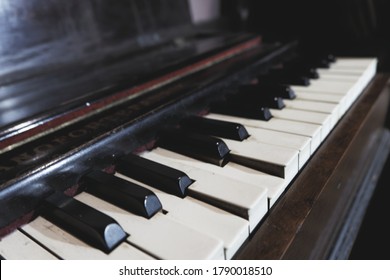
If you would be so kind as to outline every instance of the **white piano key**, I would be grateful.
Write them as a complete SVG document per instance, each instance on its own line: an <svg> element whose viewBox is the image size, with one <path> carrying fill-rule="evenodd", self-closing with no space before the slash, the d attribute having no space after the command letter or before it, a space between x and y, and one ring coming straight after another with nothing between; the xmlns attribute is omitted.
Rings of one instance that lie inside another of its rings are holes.
<svg viewBox="0 0 390 280"><path fill-rule="evenodd" d="M346 57L338 57L336 61L331 65L331 69L345 68L360 69L366 69L372 65L377 63L377 59L376 58L354 57L356 58L350 57L352 58Z"/></svg>
<svg viewBox="0 0 390 280"><path fill-rule="evenodd" d="M373 58L371 59L361 59L364 66L348 67L336 67L328 69L323 69L319 72L323 80L324 79L330 79L335 80L335 79L347 81L346 80L352 81L355 85L355 98L359 95L375 75L377 66L377 59ZM342 63L342 59L341 59L339 63ZM354 58L355 62L359 59L355 59Z"/></svg>
<svg viewBox="0 0 390 280"><path fill-rule="evenodd" d="M341 115L345 115L344 114L348 108L348 100L347 96L340 94L328 93L314 92L296 92L297 100L305 100L323 102L327 102L337 104L339 104L340 108Z"/></svg>
<svg viewBox="0 0 390 280"><path fill-rule="evenodd" d="M271 208L281 195L284 191L288 185L290 181L274 176L234 163L229 163L223 167L225 168L219 168L215 165L211 168L218 173L234 179L240 180L249 184L255 184L260 187L267 188L268 204L268 208Z"/></svg>
<svg viewBox="0 0 390 280"><path fill-rule="evenodd" d="M160 259L172 260L177 259L224 259L224 251L222 241L217 239L210 235L205 234L186 226L167 216L160 212L154 215L150 220L133 214L87 193L79 193L75 198L90 206L95 208L117 220L121 225L130 235L126 240L131 244Z"/></svg>
<svg viewBox="0 0 390 280"><path fill-rule="evenodd" d="M317 81L313 81L309 87L292 87L296 92L300 91L323 92L346 95L348 100L348 109L372 79L376 73L377 59L373 58L354 58L346 59L339 59L328 69L318 69L321 78Z"/></svg>
<svg viewBox="0 0 390 280"><path fill-rule="evenodd" d="M315 80L311 80L311 81L310 85L306 87L308 90L312 90L316 89L321 90L338 91L347 92L355 83L356 82L344 81L337 81L325 79L321 79Z"/></svg>
<svg viewBox="0 0 390 280"><path fill-rule="evenodd" d="M225 142L231 151L230 154L230 161L242 164L260 171L291 180L295 176L299 169L299 150L288 147L283 147L275 145L271 143L266 143L260 142L254 143L251 141L241 141L228 139L228 136L223 136L219 137L217 133L214 136L213 131L209 131L210 135L220 138ZM207 120L205 117L203 120Z"/></svg>
<svg viewBox="0 0 390 280"><path fill-rule="evenodd" d="M337 70L332 72L331 70L325 69L320 69L323 70L329 70L327 71L319 71L320 79L326 81L335 81L351 83L357 83L359 80L362 73L358 72L351 72L353 73L345 72L337 72Z"/></svg>
<svg viewBox="0 0 390 280"><path fill-rule="evenodd" d="M311 139L310 145L312 153L318 148L321 142L321 131L322 127L319 125L294 121L272 118L270 120L266 121L250 119L218 114L210 113L212 114L205 115L205 117L215 119L223 120L240 123L248 127L260 128L283 132L305 136L310 137Z"/></svg>
<svg viewBox="0 0 390 280"><path fill-rule="evenodd" d="M241 162L233 160L237 156L244 159L244 161L251 161L250 165L243 164L250 167L269 174L284 178L289 181L297 174L299 169L298 150L273 145L265 143L256 143L244 141L241 142L228 139L223 139L230 149L231 153L232 161L242 164ZM260 161L260 165L266 164L271 166L269 167L259 168L250 166L257 166L256 161ZM275 169L275 171L266 171L269 169Z"/></svg>
<svg viewBox="0 0 390 280"><path fill-rule="evenodd" d="M323 71L322 76L324 76L324 79L331 79L331 77L338 76L340 77L339 80L343 79L345 80L347 76L354 84L350 91L348 91L348 96L351 96L352 102L359 96L375 75L377 66L377 59L366 59L368 60L362 59L365 60L364 66L348 67L335 67L330 69L326 69L329 71ZM351 77L354 77L354 81Z"/></svg>
<svg viewBox="0 0 390 280"><path fill-rule="evenodd" d="M303 92L298 91L297 93L296 91L296 97L299 101L300 99L304 100L307 100L325 102L340 104L344 104L346 96L340 94L340 95L329 93L302 91Z"/></svg>
<svg viewBox="0 0 390 280"><path fill-rule="evenodd" d="M311 155L310 144L311 138L309 137L293 134L282 132L270 130L259 128L249 127L245 127L250 136L244 141L252 142L252 141L256 142L267 143L272 144L278 146L287 147L299 150L299 169L307 162Z"/></svg>
<svg viewBox="0 0 390 280"><path fill-rule="evenodd" d="M315 96L318 94L325 95L327 96L325 101L331 101L330 99L336 98L335 97L335 95L339 95L338 96L343 98L343 103L339 102L342 106L342 113L344 114L349 108L360 94L366 85L362 86L364 82L363 80L362 82L362 78L359 74L359 76L353 80L351 79L352 84L349 90L345 92L343 91L335 92L337 91L326 92L325 93L326 89L322 92L318 90L314 90L310 92L309 93ZM321 79L329 81L335 81L336 79L334 77L325 75L325 77ZM340 75L334 76L339 78L338 81L340 81L344 79L342 75ZM304 94L302 91L300 94Z"/></svg>
<svg viewBox="0 0 390 280"><path fill-rule="evenodd" d="M149 152L165 158L167 162L171 161L184 166L190 166L196 169L204 170L230 178L234 180L241 181L250 185L254 185L262 189L267 189L268 206L272 206L286 188L289 182L287 180L261 172L232 162L230 162L223 167L218 166L187 157L161 148L156 148ZM243 197L244 199L248 198Z"/></svg>
<svg viewBox="0 0 390 280"><path fill-rule="evenodd" d="M318 79L320 80L311 80L311 84L308 86L291 86L292 89L297 92L302 91L311 92L315 91L325 93L341 93L344 95L353 95L355 82L346 82L334 81L324 80Z"/></svg>
<svg viewBox="0 0 390 280"><path fill-rule="evenodd" d="M332 68L323 68L317 69L317 71L321 79L324 75L329 75L349 77L356 77L358 78L363 74L364 70L364 69L344 68L334 68L330 67Z"/></svg>
<svg viewBox="0 0 390 280"><path fill-rule="evenodd" d="M359 95L367 86L372 80L374 77L376 73L377 67L377 63L378 63L377 59L372 59L371 63L369 64L363 73L360 77L359 81L355 87L358 94Z"/></svg>
<svg viewBox="0 0 390 280"><path fill-rule="evenodd" d="M321 125L322 129L321 130L321 140L323 141L329 133L334 126L332 120L331 115L326 113L314 112L296 109L284 108L283 110L279 110L271 109L271 113L274 117L282 119L309 123Z"/></svg>
<svg viewBox="0 0 390 280"><path fill-rule="evenodd" d="M15 231L6 236L1 239L0 244L0 255L9 260L54 260L58 258L47 250L38 244L33 240L16 229Z"/></svg>
<svg viewBox="0 0 390 280"><path fill-rule="evenodd" d="M305 100L301 100L297 99L299 100L285 100L285 104L287 108L302 110L303 110L322 113L329 114L331 118L331 126L334 127L342 115L342 110L341 110L339 105L338 104L322 102L313 101Z"/></svg>
<svg viewBox="0 0 390 280"><path fill-rule="evenodd" d="M318 85L318 84L308 88L299 88L303 91L308 91L311 93L315 92L333 94L343 95L351 99L350 105L355 100L357 95L362 91L359 89L359 85L362 81L362 77L363 73L357 72L339 72L339 70L334 70L334 72L322 73L321 79L320 79L323 84ZM328 85L333 83L335 86ZM332 69L328 71L333 71Z"/></svg>
<svg viewBox="0 0 390 280"><path fill-rule="evenodd" d="M345 76L354 77L358 76L358 80L354 82L357 84L356 90L358 94L364 89L374 76L376 72L378 62L377 58L340 58L328 69L319 69L319 73L321 76L332 75L338 75L342 77L347 77Z"/></svg>
<svg viewBox="0 0 390 280"><path fill-rule="evenodd" d="M248 220L250 225L251 232L262 219L268 210L268 192L267 188L247 183L224 176L220 174L216 174L213 170L201 169L190 162L195 162L202 166L202 162L159 148L141 154L141 156L154 161L171 166L184 172L195 181L188 189L190 195L192 195L207 202L212 201L213 204L218 206L223 204L223 208L227 207L231 212L236 213Z"/></svg>
<svg viewBox="0 0 390 280"><path fill-rule="evenodd" d="M292 88L297 94L304 93L317 94L315 93L330 95L337 95L345 98L346 107L349 108L352 104L356 98L355 99L356 93L356 88L355 90L356 84L355 86L351 86L349 90L348 91L335 89L331 88L309 88L302 86L292 86ZM343 112L343 109L339 111Z"/></svg>
<svg viewBox="0 0 390 280"><path fill-rule="evenodd" d="M378 61L376 58L341 58L329 69L321 69L320 75L332 74L336 75L345 76L358 76L358 80L355 84L355 90L354 95L351 96L354 101L369 83L375 75L377 67Z"/></svg>
<svg viewBox="0 0 390 280"><path fill-rule="evenodd" d="M115 175L121 178L141 185L151 190L157 195L164 206L164 210L168 212L166 215L174 219L187 226L213 236L223 241L226 259L230 259L243 243L249 235L249 222L242 218L227 212L194 198L188 196L183 199L176 196L171 195L130 178L122 174L118 173ZM266 195L264 195L265 207L267 207L266 202ZM263 209L255 209L259 211ZM212 180L214 178L207 178Z"/></svg>
<svg viewBox="0 0 390 280"><path fill-rule="evenodd" d="M105 259L118 260L120 259L127 260L134 259L132 260L153 259L151 256L124 242L117 247L109 254L103 252L88 245L50 222L42 217L38 217L33 221L28 224L21 227L21 231L32 237L51 251L63 259L74 260L92 260Z"/></svg>

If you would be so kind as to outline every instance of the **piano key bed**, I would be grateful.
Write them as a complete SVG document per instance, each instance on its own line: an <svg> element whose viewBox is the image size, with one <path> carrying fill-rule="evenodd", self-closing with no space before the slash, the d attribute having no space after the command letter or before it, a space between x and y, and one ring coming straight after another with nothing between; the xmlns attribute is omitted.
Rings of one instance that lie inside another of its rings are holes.
<svg viewBox="0 0 390 280"><path fill-rule="evenodd" d="M303 85L292 76L276 75L273 85L284 86L291 94L285 95L271 87L263 86L267 82L267 75L258 76L255 80L221 100L200 114L187 116L176 126L162 131L152 148L115 158L113 168L102 171L97 169L79 178L80 189L72 196L55 193L45 198L44 206L51 212L42 214L3 237L0 242L0 255L6 259L229 259L243 257L243 245L251 240L256 231L268 224L275 207L282 208L281 199L291 189L291 185L331 134L375 76L377 62L375 58L338 58L327 68L317 68L318 78L309 78L309 84ZM275 258L271 253L263 257Z"/></svg>

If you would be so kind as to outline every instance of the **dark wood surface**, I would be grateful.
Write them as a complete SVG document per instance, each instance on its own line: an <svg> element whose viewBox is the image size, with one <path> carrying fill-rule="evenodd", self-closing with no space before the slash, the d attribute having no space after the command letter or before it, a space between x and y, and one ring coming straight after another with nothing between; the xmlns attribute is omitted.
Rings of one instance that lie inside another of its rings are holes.
<svg viewBox="0 0 390 280"><path fill-rule="evenodd" d="M390 206L388 202L388 197L390 197L390 190L387 183L390 181L390 157L388 157L386 164L382 170L382 173L378 181L377 186L364 216L364 219L349 256L350 260L390 260L390 229L387 223L384 223L383 217L389 213L390 213Z"/></svg>
<svg viewBox="0 0 390 280"><path fill-rule="evenodd" d="M344 225L355 227L360 223L364 215L366 205L362 204L358 212L354 200L360 195L365 196L364 202L368 200L375 185L375 181L386 159L389 145L388 134L384 128L384 124L389 101L388 74L378 74L312 157L284 194L247 242L236 255L234 259L319 259L338 258L339 254L348 256L348 252L335 252L335 246L344 250L351 250L350 246L343 246L343 233L357 234L357 229L353 232ZM351 219L356 222L352 224L347 222Z"/></svg>

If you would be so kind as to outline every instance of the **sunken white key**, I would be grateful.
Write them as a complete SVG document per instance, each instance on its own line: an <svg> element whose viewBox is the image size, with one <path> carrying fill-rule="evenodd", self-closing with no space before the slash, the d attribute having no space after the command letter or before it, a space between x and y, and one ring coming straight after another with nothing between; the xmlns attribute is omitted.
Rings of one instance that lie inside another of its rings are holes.
<svg viewBox="0 0 390 280"><path fill-rule="evenodd" d="M0 255L6 259L13 260L53 260L58 259L57 257L38 244L33 240L21 232L17 230L6 236L2 238L0 242Z"/></svg>
<svg viewBox="0 0 390 280"><path fill-rule="evenodd" d="M320 69L319 72L322 81L333 81L353 84L355 91L361 92L368 83L372 78L376 72L376 63L372 63L369 67L365 69L349 68L343 69L345 68L327 69Z"/></svg>
<svg viewBox="0 0 390 280"><path fill-rule="evenodd" d="M187 226L213 236L220 240L224 243L225 255L225 259L231 259L234 254L240 247L249 235L249 222L242 218L215 207L209 204L188 196L183 199L154 188L137 181L117 172L116 176L140 185L151 190L157 195L164 206L164 210L168 212L166 215L174 219Z"/></svg>
<svg viewBox="0 0 390 280"><path fill-rule="evenodd" d="M321 70L327 70L329 71L319 71L320 77L321 80L330 81L334 81L352 83L357 83L359 80L362 73L358 72L353 72L349 74L346 72L337 73L337 70L333 72L326 69L318 69Z"/></svg>
<svg viewBox="0 0 390 280"><path fill-rule="evenodd" d="M376 58L348 58L346 59L340 58L328 69L317 69L318 72L321 78L334 77L338 77L335 79L343 80L347 80L352 81L353 79L357 79L356 83L361 83L360 87L364 88L376 73L377 63L378 62Z"/></svg>
<svg viewBox="0 0 390 280"><path fill-rule="evenodd" d="M364 89L369 83L375 75L377 70L378 58L339 58L329 71L331 73L338 73L343 72L349 75L352 73L356 73L359 74L359 79L355 86L355 99Z"/></svg>
<svg viewBox="0 0 390 280"><path fill-rule="evenodd" d="M239 123L248 127L260 128L300 135L310 137L311 139L310 145L312 153L318 148L321 142L321 131L322 127L320 125L300 122L273 118L267 121L257 120L237 117L233 116L223 115L211 113L205 116L206 118L216 119Z"/></svg>
<svg viewBox="0 0 390 280"><path fill-rule="evenodd" d="M346 88L340 89L339 85L336 90L334 87L326 86L322 88L318 88L318 82L316 87L312 85L307 88L303 87L296 87L302 90L308 90L309 87L314 91L333 93L344 94L349 98L348 107L352 104L372 79L376 73L377 63L377 58L369 58L367 59L340 59L328 69L318 69L321 78L320 80L322 83L327 82L336 82L335 85L340 84L340 82L345 85L349 84L351 85L350 89Z"/></svg>
<svg viewBox="0 0 390 280"><path fill-rule="evenodd" d="M285 108L281 110L270 109L272 115L277 118L295 121L310 123L321 125L322 129L321 130L321 139L323 140L329 133L333 127L332 119L330 114L301 110L297 109Z"/></svg>
<svg viewBox="0 0 390 280"><path fill-rule="evenodd" d="M328 80L324 80L318 79L320 80L311 80L311 84L308 86L291 86L291 87L294 91L299 90L313 92L311 91L316 91L330 93L342 93L345 95L352 95L355 89L354 87L356 83L352 82L332 81Z"/></svg>
<svg viewBox="0 0 390 280"><path fill-rule="evenodd" d="M356 82L352 81L337 81L325 79L324 80L320 78L321 79L315 80L311 80L311 84L306 87L308 90L315 89L326 89L330 91L334 90L347 92L354 84Z"/></svg>
<svg viewBox="0 0 390 280"><path fill-rule="evenodd" d="M329 114L331 118L331 126L334 127L338 120L341 118L342 114L342 110L341 110L339 105L334 103L331 103L315 101L305 100L295 99L293 100L285 100L284 102L287 108L294 109L316 112L322 113Z"/></svg>
<svg viewBox="0 0 390 280"><path fill-rule="evenodd" d="M335 104L339 104L340 108L340 112L343 116L349 106L348 103L348 97L342 94L327 93L315 92L317 91L309 92L301 91L299 92L295 92L296 94L296 99L299 100L304 100L322 102L326 102Z"/></svg>
<svg viewBox="0 0 390 280"><path fill-rule="evenodd" d="M358 88L361 92L371 79L372 79L376 72L378 62L377 58L340 58L328 69L322 69L318 72L321 76L328 74L344 74L350 76L354 76L358 75L359 79L359 83Z"/></svg>
<svg viewBox="0 0 390 280"><path fill-rule="evenodd" d="M28 224L21 227L21 231L32 237L62 259L75 260L90 260L107 259L116 260L120 259L127 260L133 259L131 260L153 259L151 256L124 242L123 242L111 252L107 254L99 250L92 247L63 230L42 217L38 217L33 221Z"/></svg>
<svg viewBox="0 0 390 280"><path fill-rule="evenodd" d="M349 91L345 92L341 91L337 92L328 92L330 93L343 94L350 99L348 103L350 107L356 99L363 91L367 86L374 76L376 72L376 67L373 66L363 71L361 70L350 69L344 70L346 69L334 69L336 70L328 69L321 69L320 74L323 80L335 80L342 81L342 80L346 81L353 82L353 85Z"/></svg>
<svg viewBox="0 0 390 280"><path fill-rule="evenodd" d="M141 154L141 156L150 160L175 168L184 172L190 177L196 181L187 188L190 195L240 216L249 221L250 231L259 223L266 213L268 209L267 193L268 189L264 187L260 187L253 184L250 184L224 176L220 174L216 174L211 170L202 169L188 163L196 160L159 148ZM202 162L197 161L196 162L202 165Z"/></svg>
<svg viewBox="0 0 390 280"><path fill-rule="evenodd" d="M253 142L257 142L273 144L273 145L291 148L299 151L299 168L301 169L310 157L311 153L310 148L310 144L311 138L309 137L293 134L282 132L264 129L251 127L245 127L250 136L244 141Z"/></svg>
<svg viewBox="0 0 390 280"><path fill-rule="evenodd" d="M362 92L369 84L375 76L376 75L377 65L377 60L374 60L370 66L368 67L360 78L359 83L357 86L357 91Z"/></svg>
<svg viewBox="0 0 390 280"><path fill-rule="evenodd" d="M358 80L362 74L363 76L363 74L365 70L363 69L343 68L320 68L322 69L317 69L318 75L319 73L320 78L325 77L328 75L332 76L351 77L356 77Z"/></svg>
<svg viewBox="0 0 390 280"><path fill-rule="evenodd" d="M223 139L230 149L231 150L230 155L231 161L235 162L260 171L283 178L289 181L298 173L299 167L298 155L299 151L294 149L272 145L273 144L261 143L256 143L244 141L238 141L227 139Z"/></svg>
<svg viewBox="0 0 390 280"><path fill-rule="evenodd" d="M316 94L316 93L329 95L333 95L340 96L345 99L346 107L349 108L355 100L356 98L356 85L350 85L349 90L326 87L321 88L315 87L310 88L302 86L293 86L291 87L294 91L298 95L302 93ZM343 111L343 107L341 107L340 111L342 112Z"/></svg>
<svg viewBox="0 0 390 280"><path fill-rule="evenodd" d="M331 69L337 69L341 68L348 69L348 68L355 69L362 69L364 70L377 63L377 59L375 58L356 58L340 57L331 65Z"/></svg>
<svg viewBox="0 0 390 280"><path fill-rule="evenodd" d="M372 58L370 59L366 59L370 61L366 67L364 71L361 75L359 81L355 87L358 96L364 90L376 74L378 60L376 58Z"/></svg>
<svg viewBox="0 0 390 280"><path fill-rule="evenodd" d="M328 70L328 72L320 72L322 82L323 81L332 82L337 82L348 83L351 85L349 89L345 90L346 89L336 90L325 88L321 90L315 87L310 93L316 93L327 94L331 96L336 94L337 95L341 95L346 98L347 110L351 104L355 101L357 96L361 93L362 89L366 86L366 82L364 80L363 75L360 71L356 72L339 72L339 70L335 70L331 73L329 69L320 69L323 71ZM308 89L301 89L301 91L305 91Z"/></svg>
<svg viewBox="0 0 390 280"><path fill-rule="evenodd" d="M152 218L148 219L142 217L131 213L87 193L81 193L75 196L76 199L112 217L121 224L124 230L131 235L126 239L129 243L158 258L167 260L178 259L224 259L223 242L210 235L205 234L184 225L160 212L155 214Z"/></svg>
<svg viewBox="0 0 390 280"><path fill-rule="evenodd" d="M159 157L163 157L168 163L172 161L183 166L190 166L196 169L200 169L230 178L234 180L246 183L250 185L254 185L262 190L267 189L268 206L272 206L286 188L289 182L287 180L261 172L232 162L228 163L223 167L201 161L161 148L157 148L147 153L150 154L157 154Z"/></svg>

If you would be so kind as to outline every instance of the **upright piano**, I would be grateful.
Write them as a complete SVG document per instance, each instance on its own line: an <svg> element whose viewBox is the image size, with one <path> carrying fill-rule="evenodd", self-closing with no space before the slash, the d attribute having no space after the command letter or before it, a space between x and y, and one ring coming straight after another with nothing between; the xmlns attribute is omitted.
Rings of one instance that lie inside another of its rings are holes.
<svg viewBox="0 0 390 280"><path fill-rule="evenodd" d="M282 42L265 40L262 35L239 28L229 28L224 19L202 20L206 13L213 17L219 6L216 0L206 9L198 4L206 1L157 0L149 1L129 0L118 3L96 0L55 2L5 0L0 5L0 237L0 254L3 259L344 259L348 257L371 196L390 149L390 135L385 123L389 101L389 74L377 71L378 58L372 57L341 57L336 54L305 47L298 39Z"/></svg>

